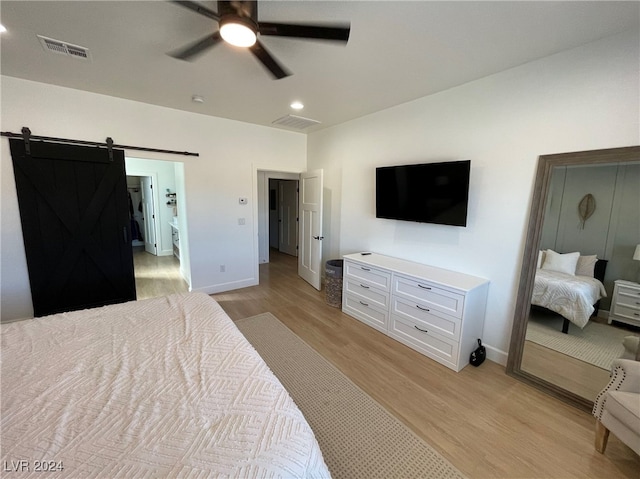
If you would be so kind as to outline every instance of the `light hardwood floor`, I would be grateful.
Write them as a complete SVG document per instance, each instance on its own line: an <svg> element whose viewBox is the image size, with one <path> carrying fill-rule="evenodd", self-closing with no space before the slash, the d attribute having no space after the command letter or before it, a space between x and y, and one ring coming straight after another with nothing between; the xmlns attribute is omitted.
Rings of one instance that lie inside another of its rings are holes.
<svg viewBox="0 0 640 479"><path fill-rule="evenodd" d="M144 247L134 247L133 251L135 280L137 299L144 299L161 296L163 295L188 291L188 286L180 274L180 261L174 256L155 256L149 253L145 252Z"/></svg>
<svg viewBox="0 0 640 479"><path fill-rule="evenodd" d="M323 292L318 292L296 275L296 258L272 252L270 263L260 265L260 285L213 296L234 320L266 312L273 314L450 461L470 478L640 478L640 458L612 435L604 456L594 450L594 420L591 415L544 394L506 375L502 366L487 360L478 369L470 366L456 373L421 355L326 304Z"/></svg>

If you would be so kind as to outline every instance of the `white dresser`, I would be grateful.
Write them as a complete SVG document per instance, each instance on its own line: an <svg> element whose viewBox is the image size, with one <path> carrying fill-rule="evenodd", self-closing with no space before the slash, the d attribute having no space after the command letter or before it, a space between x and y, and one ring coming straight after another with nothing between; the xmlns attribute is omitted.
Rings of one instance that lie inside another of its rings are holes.
<svg viewBox="0 0 640 479"><path fill-rule="evenodd" d="M364 255L357 253L344 256L343 283L343 312L371 326L423 354L458 372L469 363L469 356L477 346L477 341L482 335L489 281L478 277L374 253Z"/></svg>
<svg viewBox="0 0 640 479"><path fill-rule="evenodd" d="M614 283L614 288L608 320L609 325L613 320L640 327L640 284L634 282L622 280L616 280Z"/></svg>

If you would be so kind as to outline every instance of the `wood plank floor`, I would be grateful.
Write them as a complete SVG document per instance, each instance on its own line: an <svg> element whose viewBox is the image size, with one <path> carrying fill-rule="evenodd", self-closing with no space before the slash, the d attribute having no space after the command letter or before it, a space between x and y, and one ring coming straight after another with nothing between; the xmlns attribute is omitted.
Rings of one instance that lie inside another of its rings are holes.
<svg viewBox="0 0 640 479"><path fill-rule="evenodd" d="M544 394L506 375L502 366L487 360L478 369L470 366L456 373L421 355L326 304L323 292L318 292L297 276L296 258L272 252L270 263L260 265L260 285L213 296L234 320L266 312L273 314L450 461L470 478L640 478L640 458L611 434L606 454L602 455L594 450L594 420L591 415Z"/></svg>
<svg viewBox="0 0 640 479"><path fill-rule="evenodd" d="M180 273L180 261L174 256L156 256L146 252L143 247L134 247L133 251L135 280L137 299L146 299L174 293L187 292L189 287L186 282L182 277Z"/></svg>

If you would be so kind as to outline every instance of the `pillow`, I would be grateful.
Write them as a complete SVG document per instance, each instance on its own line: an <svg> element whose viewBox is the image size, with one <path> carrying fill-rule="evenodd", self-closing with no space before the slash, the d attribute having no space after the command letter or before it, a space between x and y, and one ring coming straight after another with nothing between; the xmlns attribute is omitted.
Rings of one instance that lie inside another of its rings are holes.
<svg viewBox="0 0 640 479"><path fill-rule="evenodd" d="M596 255L592 255L584 256L581 255L577 262L576 268L575 275L583 276L594 277L594 271L597 260L598 259Z"/></svg>
<svg viewBox="0 0 640 479"><path fill-rule="evenodd" d="M577 252L561 254L549 249L545 253L545 259L541 269L565 273L571 275L575 275L576 267L578 259L581 253Z"/></svg>
<svg viewBox="0 0 640 479"><path fill-rule="evenodd" d="M544 261L545 253L544 251L540 250L538 256L537 265L537 269L540 269Z"/></svg>

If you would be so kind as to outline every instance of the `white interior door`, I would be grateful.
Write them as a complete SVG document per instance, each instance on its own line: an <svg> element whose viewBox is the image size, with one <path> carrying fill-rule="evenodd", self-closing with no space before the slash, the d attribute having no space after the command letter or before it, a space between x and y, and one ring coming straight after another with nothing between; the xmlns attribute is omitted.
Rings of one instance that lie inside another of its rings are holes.
<svg viewBox="0 0 640 479"><path fill-rule="evenodd" d="M278 221L279 229L279 251L293 256L297 256L298 236L297 220L298 204L298 186L296 181L290 180L281 180L279 183L279 217Z"/></svg>
<svg viewBox="0 0 640 479"><path fill-rule="evenodd" d="M143 211L142 210L144 221L144 235L145 251L157 256L156 230L155 225L155 217L153 203L153 188L152 177L146 176L148 177L141 177L141 187L142 199L141 199Z"/></svg>
<svg viewBox="0 0 640 479"><path fill-rule="evenodd" d="M298 274L306 281L319 290L321 289L321 264L322 248L321 242L323 238L322 233L323 170L301 173L299 185L299 226L300 246L298 258Z"/></svg>

